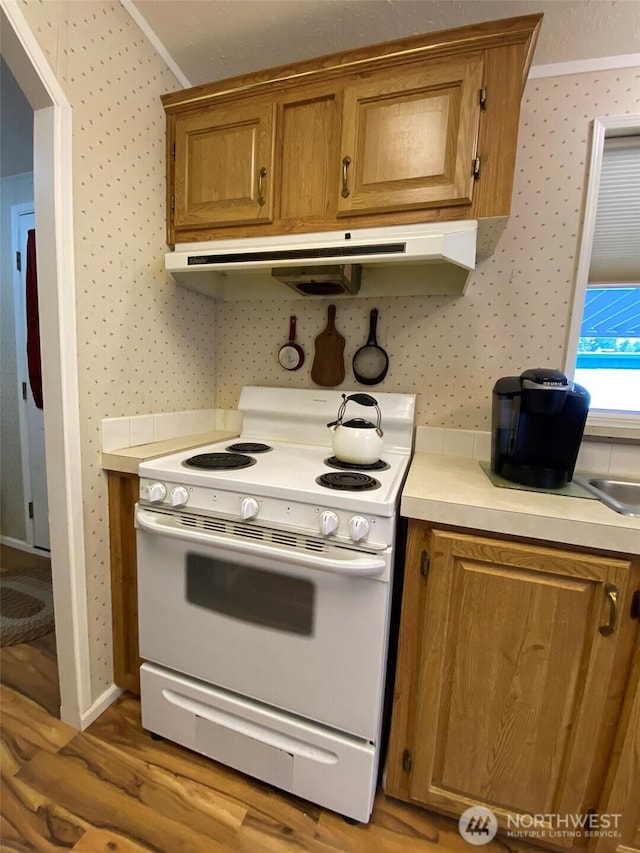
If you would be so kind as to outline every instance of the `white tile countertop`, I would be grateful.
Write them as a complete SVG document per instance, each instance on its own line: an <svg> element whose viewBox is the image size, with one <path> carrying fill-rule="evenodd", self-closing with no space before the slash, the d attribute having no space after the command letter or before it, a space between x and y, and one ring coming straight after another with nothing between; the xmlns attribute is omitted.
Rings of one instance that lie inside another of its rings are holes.
<svg viewBox="0 0 640 853"><path fill-rule="evenodd" d="M228 439L238 437L238 431L220 430L211 430L206 432L189 435L174 437L166 440L117 449L108 452L102 451L102 469L121 473L138 474L138 465L146 460Z"/></svg>
<svg viewBox="0 0 640 853"><path fill-rule="evenodd" d="M102 439L102 469L123 473L138 474L138 464L149 459L236 437L240 434L242 425L242 414L236 410L208 409L160 413L156 414L102 419L101 423Z"/></svg>
<svg viewBox="0 0 640 853"><path fill-rule="evenodd" d="M401 497L401 512L404 516L453 526L578 546L631 555L640 555L640 519L621 515L603 504L599 500L497 487L491 483L476 458L417 452L414 456Z"/></svg>

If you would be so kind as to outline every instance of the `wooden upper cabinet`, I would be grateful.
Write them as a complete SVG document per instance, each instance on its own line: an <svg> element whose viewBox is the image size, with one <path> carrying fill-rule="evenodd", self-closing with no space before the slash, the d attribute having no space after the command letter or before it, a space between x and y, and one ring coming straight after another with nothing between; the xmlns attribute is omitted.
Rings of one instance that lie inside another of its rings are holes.
<svg viewBox="0 0 640 853"><path fill-rule="evenodd" d="M471 203L474 182L473 165L476 149L480 110L480 95L483 82L483 58L479 53L449 60L440 60L413 66L402 71L372 75L365 81L345 89L341 145L342 179L338 204L339 214L352 214L433 206Z"/></svg>
<svg viewBox="0 0 640 853"><path fill-rule="evenodd" d="M232 105L179 115L175 123L175 178L174 221L177 228L206 226L213 222L228 225L246 223L271 222L273 215L273 149L274 105L268 102L251 102L236 106Z"/></svg>
<svg viewBox="0 0 640 853"><path fill-rule="evenodd" d="M335 219L337 207L337 167L339 147L340 100L336 93L330 90L309 93L299 92L283 97L278 107L276 140L277 150L277 165L276 180L279 190L278 219L291 225L297 222L316 223L319 230L325 227L327 222Z"/></svg>
<svg viewBox="0 0 640 853"><path fill-rule="evenodd" d="M386 792L449 813L460 815L471 804L485 805L494 811L503 830L509 815L583 814L598 807L630 659L628 610L632 572L626 561L452 532L434 531L429 536L421 522L411 522ZM572 846L574 838L550 839L551 845Z"/></svg>
<svg viewBox="0 0 640 853"><path fill-rule="evenodd" d="M410 224L461 219L506 219L510 208L521 98L541 22L542 15L529 15L402 39L257 72L162 96L168 128L168 243ZM480 107L480 89L487 89L487 109ZM474 179L474 159L480 159L480 179Z"/></svg>

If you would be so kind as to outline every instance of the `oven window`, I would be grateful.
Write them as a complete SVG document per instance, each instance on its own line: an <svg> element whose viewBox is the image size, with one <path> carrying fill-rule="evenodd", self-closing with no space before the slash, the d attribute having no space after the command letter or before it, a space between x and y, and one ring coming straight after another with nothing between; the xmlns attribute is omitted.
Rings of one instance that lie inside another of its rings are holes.
<svg viewBox="0 0 640 853"><path fill-rule="evenodd" d="M199 554L189 553L186 559L186 596L190 603L224 615L256 625L305 636L312 636L315 587L311 581L294 578L276 572L254 569L218 559L213 559Z"/></svg>

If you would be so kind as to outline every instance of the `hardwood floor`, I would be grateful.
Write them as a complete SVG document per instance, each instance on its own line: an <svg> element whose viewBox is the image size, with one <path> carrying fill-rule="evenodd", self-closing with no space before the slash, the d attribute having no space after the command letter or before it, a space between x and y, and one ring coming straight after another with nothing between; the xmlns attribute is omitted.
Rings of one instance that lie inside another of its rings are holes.
<svg viewBox="0 0 640 853"><path fill-rule="evenodd" d="M132 853L140 851L212 853L233 850L255 853L278 851L401 853L450 851L469 852L470 847L457 833L457 822L378 794L369 825L349 825L342 817L288 795L166 741L155 741L141 726L139 700L126 692L84 732L77 732L57 719L59 699L54 634L39 641L0 649L2 721L2 799L0 817L0 851L50 851L73 850L82 853ZM482 848L489 853L523 848L495 840Z"/></svg>
<svg viewBox="0 0 640 853"><path fill-rule="evenodd" d="M27 552L4 545L0 545L0 572L15 571L23 568L36 566L49 567L51 562L47 552L37 553Z"/></svg>

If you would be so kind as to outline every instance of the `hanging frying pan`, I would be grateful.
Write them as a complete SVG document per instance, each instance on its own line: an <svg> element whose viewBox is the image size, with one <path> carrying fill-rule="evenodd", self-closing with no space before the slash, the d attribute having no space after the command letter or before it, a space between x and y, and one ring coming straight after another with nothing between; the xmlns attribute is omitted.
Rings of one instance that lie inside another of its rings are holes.
<svg viewBox="0 0 640 853"><path fill-rule="evenodd" d="M352 365L355 378L358 383L368 385L374 385L382 382L388 372L389 360L386 351L377 344L376 332L378 317L378 312L375 308L371 310L369 336L366 344L358 349L354 355Z"/></svg>
<svg viewBox="0 0 640 853"><path fill-rule="evenodd" d="M289 341L281 347L278 353L278 360L280 364L284 369L292 371L298 370L303 364L305 359L305 355L303 349L295 342L296 334L296 317L291 315L290 320Z"/></svg>

